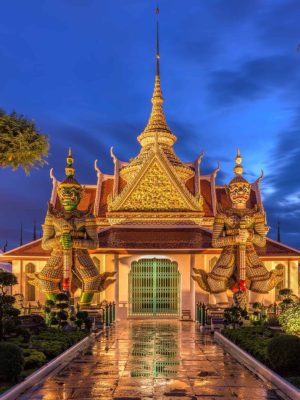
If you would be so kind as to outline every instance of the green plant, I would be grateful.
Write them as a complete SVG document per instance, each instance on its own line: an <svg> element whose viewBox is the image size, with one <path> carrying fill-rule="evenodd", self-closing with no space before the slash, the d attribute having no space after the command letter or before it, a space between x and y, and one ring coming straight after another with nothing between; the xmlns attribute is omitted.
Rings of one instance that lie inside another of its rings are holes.
<svg viewBox="0 0 300 400"><path fill-rule="evenodd" d="M32 167L45 164L46 162L44 158L48 153L49 146L47 136L39 132L34 122L27 119L23 115L18 115L14 112L10 114L6 114L3 110L0 110L0 167L10 167L15 170L20 166L24 169L27 175Z"/></svg>
<svg viewBox="0 0 300 400"><path fill-rule="evenodd" d="M5 329L12 329L13 325L17 322L16 319L20 312L19 310L13 307L13 305L16 301L14 297L8 294L8 290L10 286L17 284L17 280L16 276L9 272L5 271L0 271L0 341L3 340Z"/></svg>
<svg viewBox="0 0 300 400"><path fill-rule="evenodd" d="M279 327L280 325L278 318L279 317L274 316L273 317L269 317L266 322L266 325L272 327Z"/></svg>
<svg viewBox="0 0 300 400"><path fill-rule="evenodd" d="M46 355L42 352L35 349L23 349L24 359L24 369L27 369L36 368L44 364L47 360Z"/></svg>
<svg viewBox="0 0 300 400"><path fill-rule="evenodd" d="M284 299L288 299L292 296L293 292L291 289L287 288L284 288L279 290L279 295Z"/></svg>
<svg viewBox="0 0 300 400"><path fill-rule="evenodd" d="M253 325L258 326L264 324L264 323L266 320L267 319L266 308L263 304L259 302L256 302L252 304L253 311L254 310L250 316L250 320Z"/></svg>
<svg viewBox="0 0 300 400"><path fill-rule="evenodd" d="M297 336L291 335L280 335L273 338L268 345L267 351L267 355L271 366L276 371L283 375L290 376L300 375L300 365L299 361L300 357L300 340Z"/></svg>
<svg viewBox="0 0 300 400"><path fill-rule="evenodd" d="M16 345L11 343L0 343L0 375L2 379L11 382L17 381L20 375L23 370L24 364L24 359L22 349Z"/></svg>
<svg viewBox="0 0 300 400"><path fill-rule="evenodd" d="M243 327L236 329L230 329L226 328L222 333L227 337L233 342L240 346L243 349L251 354L256 358L264 363L268 365L267 351L267 347L270 340L275 334L261 326L252 326L250 327Z"/></svg>
<svg viewBox="0 0 300 400"><path fill-rule="evenodd" d="M90 330L92 325L92 322L87 312L85 311L78 311L76 314L76 318L75 322L77 326L81 329L84 327L86 330Z"/></svg>
<svg viewBox="0 0 300 400"><path fill-rule="evenodd" d="M234 306L229 307L231 308L226 308L224 311L224 315L225 323L228 324L232 324L234 328L238 325L241 326L243 323L243 319L247 319L248 318L248 314L246 310L241 308L242 307Z"/></svg>
<svg viewBox="0 0 300 400"><path fill-rule="evenodd" d="M283 329L286 333L295 335L300 336L300 304L299 302L297 303L293 303L286 305L281 313L278 318L279 321Z"/></svg>

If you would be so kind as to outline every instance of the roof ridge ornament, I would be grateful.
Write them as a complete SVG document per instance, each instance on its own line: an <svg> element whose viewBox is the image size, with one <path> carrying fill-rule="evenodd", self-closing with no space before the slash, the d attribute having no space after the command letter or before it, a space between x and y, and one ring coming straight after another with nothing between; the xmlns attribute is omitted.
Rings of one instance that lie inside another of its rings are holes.
<svg viewBox="0 0 300 400"><path fill-rule="evenodd" d="M164 101L161 88L160 75L160 52L159 48L160 44L159 39L159 14L160 12L157 1L156 12L156 56L155 54L156 62L156 70L155 77L154 88L151 100L152 104L152 108L150 116L147 124L143 132L138 136L138 140L143 147L151 143L155 143L155 138L156 132L159 134L158 139L159 143L163 143L171 146L176 142L176 136L172 132L167 123L163 108L163 103Z"/></svg>

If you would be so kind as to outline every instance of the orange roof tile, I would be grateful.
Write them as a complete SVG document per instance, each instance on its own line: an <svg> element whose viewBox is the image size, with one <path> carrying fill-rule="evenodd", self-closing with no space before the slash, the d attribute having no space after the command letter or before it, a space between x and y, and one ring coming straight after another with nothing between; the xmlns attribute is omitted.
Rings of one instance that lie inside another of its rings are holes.
<svg viewBox="0 0 300 400"><path fill-rule="evenodd" d="M212 198L211 193L211 182L206 179L201 179L200 186L201 184L201 194L203 198L203 207L205 215L206 216L213 216Z"/></svg>
<svg viewBox="0 0 300 400"><path fill-rule="evenodd" d="M187 188L191 193L192 194L194 195L195 193L195 188L194 177L193 177L189 179L188 179L186 183L186 186Z"/></svg>
<svg viewBox="0 0 300 400"><path fill-rule="evenodd" d="M102 183L100 199L100 203L99 207L98 216L105 216L106 213L108 208L107 205L108 200L108 196L113 193L114 178L107 178L109 179L105 179Z"/></svg>
<svg viewBox="0 0 300 400"><path fill-rule="evenodd" d="M190 249L191 251L200 250L213 250L217 253L221 253L221 249L212 249L211 244L211 231L200 227L186 228L123 228L113 227L99 232L99 250L111 249L140 250L138 249L158 250L163 249L168 250L173 250ZM29 259L30 257L35 258L47 258L51 254L41 248L41 239L38 240L28 243L20 247L11 250L1 255L0 259L8 260L12 260L20 258ZM295 249L273 240L267 238L267 243L265 248L255 247L260 257L266 257L281 258L290 257L296 257L300 260L300 250ZM98 250L93 250L94 254Z"/></svg>

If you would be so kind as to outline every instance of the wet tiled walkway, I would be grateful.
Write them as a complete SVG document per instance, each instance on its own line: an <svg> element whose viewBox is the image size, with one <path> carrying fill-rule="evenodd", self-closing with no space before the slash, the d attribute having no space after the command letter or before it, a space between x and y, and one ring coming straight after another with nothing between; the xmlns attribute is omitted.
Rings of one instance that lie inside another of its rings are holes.
<svg viewBox="0 0 300 400"><path fill-rule="evenodd" d="M111 329L107 336L102 336L90 351L74 360L71 364L56 375L47 379L41 387L21 397L22 400L37 400L100 399L104 400L109 399L123 400L130 399L142 400L153 399L218 399L278 399L274 390L251 373L238 363L219 346L213 340L210 335L204 335L199 333L194 323L171 321L123 321Z"/></svg>

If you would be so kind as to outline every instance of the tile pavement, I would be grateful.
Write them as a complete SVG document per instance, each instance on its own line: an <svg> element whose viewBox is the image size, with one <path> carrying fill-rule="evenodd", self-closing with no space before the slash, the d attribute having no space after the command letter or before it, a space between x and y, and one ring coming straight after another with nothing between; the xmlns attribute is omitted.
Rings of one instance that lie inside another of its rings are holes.
<svg viewBox="0 0 300 400"><path fill-rule="evenodd" d="M19 400L69 400L73 399L96 400L100 399L131 400L164 399L172 400L181 398L193 400L202 399L208 400L217 399L227 400L231 399L254 400L280 400L275 389L261 380L237 362L216 343L210 335L200 333L194 323L168 320L157 320L131 321L121 321L105 335L101 336L91 349L85 352L57 374L48 378L44 383L21 396Z"/></svg>

